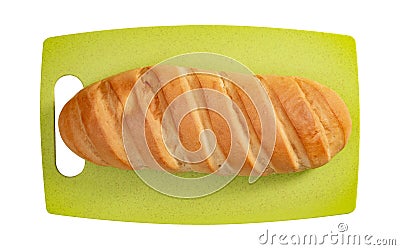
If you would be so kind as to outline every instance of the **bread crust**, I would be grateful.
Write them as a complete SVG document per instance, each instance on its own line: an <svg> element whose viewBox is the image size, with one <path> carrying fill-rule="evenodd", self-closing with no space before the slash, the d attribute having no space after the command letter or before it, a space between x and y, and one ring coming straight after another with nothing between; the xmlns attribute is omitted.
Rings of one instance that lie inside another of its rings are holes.
<svg viewBox="0 0 400 250"><path fill-rule="evenodd" d="M265 88L274 109L276 122L276 141L271 160L263 174L296 172L324 165L343 149L349 139L352 124L349 112L344 102L337 93L327 87L306 78L289 76L256 75L260 83ZM161 89L155 96L146 115L145 134L149 148L155 159L162 167L171 172L190 171L210 173L218 169L227 156L231 147L231 135L227 124L223 117L210 110L198 110L189 113L179 125L179 137L182 143L188 150L195 151L200 147L199 135L202 130L207 129L213 130L217 140L216 150L212 156L200 163L184 163L170 155L162 139L161 122L164 112L176 97L193 89L212 89L221 93L235 102L244 116L249 129L250 145L248 152L244 152L246 159L239 175L249 175L253 168L260 147L261 133L261 123L252 101L243 90L225 78L207 74L194 73L189 69L175 67L176 72L184 70L190 73L186 76L175 79ZM67 146L79 156L98 165L115 167L123 169L132 169L125 151L122 135L122 124L123 114L127 99L135 83L151 67L144 67L115 75L88 86L79 92L63 107L58 121L61 136ZM193 98L189 94L186 101L207 105L207 96ZM156 81L158 77L163 77L161 72L146 74L147 81ZM168 126L176 126L176 121ZM235 113L230 113L235 120ZM240 128L238 124L232 128Z"/></svg>

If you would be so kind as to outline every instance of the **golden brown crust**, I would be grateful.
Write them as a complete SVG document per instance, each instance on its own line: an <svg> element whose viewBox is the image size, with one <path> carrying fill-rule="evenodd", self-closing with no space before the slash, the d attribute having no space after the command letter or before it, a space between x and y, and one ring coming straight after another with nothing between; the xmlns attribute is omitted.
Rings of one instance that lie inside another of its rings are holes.
<svg viewBox="0 0 400 250"><path fill-rule="evenodd" d="M351 121L348 109L342 99L332 90L311 80L299 77L267 76L256 75L268 93L276 116L276 141L271 161L264 174L295 172L324 165L346 145L351 131ZM216 76L196 73L175 79L165 86L155 96L146 115L146 137L150 150L157 161L168 171L192 171L208 173L215 171L227 156L231 147L231 134L225 120L215 112L208 110L199 110L189 113L179 125L179 137L186 148L192 152L200 147L199 135L203 129L212 129L216 135L217 147L213 155L204 161L196 164L183 163L170 155L162 139L161 120L163 113L176 97L192 89L209 88L216 90L228 97L237 104L245 118L249 129L250 147L240 175L250 175L260 147L261 125L255 108L250 99L242 90L226 79ZM117 167L123 169L132 169L127 158L122 139L122 119L125 103L132 88L137 81L150 67L146 67L121 73L91 85L82 90L65 105L59 117L59 126L61 137L69 148L79 156L98 165ZM207 103L205 96L196 98L188 96L187 102ZM146 77L157 79L157 74L147 74Z"/></svg>
<svg viewBox="0 0 400 250"><path fill-rule="evenodd" d="M116 105L115 100L109 97L104 91L105 84L97 83L86 91L82 91L76 98L81 115L81 119L84 130L92 143L95 149L104 161L111 165L123 168L125 162L117 156L116 151L122 147L115 148L111 145L118 145L118 142L115 142L115 139L119 140L117 131L123 131L119 128L121 125L117 123L122 120L117 118L122 116L121 109L116 112L111 113L108 109L114 105ZM114 137L117 133L117 138ZM109 121L112 124L108 124Z"/></svg>
<svg viewBox="0 0 400 250"><path fill-rule="evenodd" d="M307 83L307 79L295 78L293 79L297 82L304 93L311 106L312 109L316 114L321 123L329 145L329 151L331 155L334 155L340 151L345 144L344 133L342 126L335 115L332 111L326 99L322 93L312 84Z"/></svg>
<svg viewBox="0 0 400 250"><path fill-rule="evenodd" d="M316 166L320 166L329 161L330 155L327 141L325 133L318 117L311 107L309 102L295 80L288 77L276 76L267 76L266 78L271 88L277 96L284 110L295 129L306 150L307 155L311 162L311 167Z"/></svg>
<svg viewBox="0 0 400 250"><path fill-rule="evenodd" d="M88 137L85 129L83 126L81 118L81 112L79 108L78 103L76 98L69 101L64 107L59 119L59 126L62 138L71 150L81 157L89 160L99 165L106 165L107 163L102 159L91 141Z"/></svg>
<svg viewBox="0 0 400 250"><path fill-rule="evenodd" d="M335 116L339 123L344 135L344 141L342 145L341 149L346 145L350 136L352 125L352 123L347 106L337 93L327 87L309 79L301 78L304 82L315 89L319 94L323 96L329 107L331 111Z"/></svg>
<svg viewBox="0 0 400 250"><path fill-rule="evenodd" d="M199 149L201 145L199 139L198 135L204 128L204 120L206 119L202 113L198 111L194 111L185 116L179 126L179 137L181 141L183 146L190 151L195 151ZM170 105L177 97L185 92L195 88L195 84L194 80L189 76L187 77L177 78L162 88L162 92L165 98L167 105ZM211 158L199 163L192 163L190 164L186 163L182 165L180 170L184 171L188 169L192 169L197 172L208 173L212 172L212 164L208 163L213 160ZM178 121L174 121L174 126L176 126ZM186 99L186 102L191 101ZM185 131L184 133L181 131Z"/></svg>

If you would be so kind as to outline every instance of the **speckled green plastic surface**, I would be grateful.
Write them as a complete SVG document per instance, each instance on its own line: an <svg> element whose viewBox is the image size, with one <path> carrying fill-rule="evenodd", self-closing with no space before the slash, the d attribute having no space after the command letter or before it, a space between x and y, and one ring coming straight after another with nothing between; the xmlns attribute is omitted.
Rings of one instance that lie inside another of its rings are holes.
<svg viewBox="0 0 400 250"><path fill-rule="evenodd" d="M94 32L49 38L44 42L41 89L41 129L43 170L46 206L49 213L82 217L126 221L158 223L200 224L248 223L306 218L348 213L354 210L356 202L359 145L359 103L355 41L349 36L314 32L254 27L212 26L178 26L174 27L159 27L139 28ZM348 145L326 165L320 168L299 173L263 177L253 184L248 184L248 177L237 177L223 189L213 194L202 198L190 199L173 198L157 192L144 184L136 175L134 171L126 171L108 167L100 167L87 162L83 172L75 177L64 177L57 170L55 164L54 127L54 99L53 90L57 79L64 75L71 74L77 76L86 86L105 77L134 68L155 64L170 57L187 52L214 52L234 58L248 67L255 73L301 76L315 80L333 89L342 97L349 108L353 124L352 132Z"/></svg>

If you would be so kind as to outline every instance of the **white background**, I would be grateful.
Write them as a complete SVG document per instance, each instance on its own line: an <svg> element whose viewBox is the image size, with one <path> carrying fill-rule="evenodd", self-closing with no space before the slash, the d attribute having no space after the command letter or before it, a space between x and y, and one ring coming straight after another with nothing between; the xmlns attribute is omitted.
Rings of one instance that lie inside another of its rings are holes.
<svg viewBox="0 0 400 250"><path fill-rule="evenodd" d="M325 233L335 229L338 223L343 222L349 225L349 231L361 234L368 233L383 237L396 237L400 246L399 210L400 164L398 159L400 134L398 114L399 101L400 41L400 10L395 1L278 1L274 2L245 0L238 3L204 0L191 3L187 1L131 1L121 2L113 1L4 1L0 4L1 34L0 44L1 80L0 102L1 114L0 144L2 157L0 179L0 249L39 247L43 249L119 248L128 249L148 248L201 249L227 249L272 248L273 246L258 244L258 236L267 229L276 233ZM357 44L361 107L361 141L358 197L356 210L352 214L321 218L282 222L238 225L204 226L160 225L106 221L59 216L48 214L45 209L41 162L39 116L39 96L42 44L47 37L66 34L107 29L161 25L178 25L183 24L220 24L262 26L311 30L352 35Z"/></svg>

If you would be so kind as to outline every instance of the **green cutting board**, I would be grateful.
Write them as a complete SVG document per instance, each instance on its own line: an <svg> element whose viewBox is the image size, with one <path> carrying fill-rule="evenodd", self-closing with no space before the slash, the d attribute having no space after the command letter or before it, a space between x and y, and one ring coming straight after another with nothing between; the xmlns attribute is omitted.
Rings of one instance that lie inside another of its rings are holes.
<svg viewBox="0 0 400 250"><path fill-rule="evenodd" d="M215 224L261 222L315 217L347 213L354 210L356 202L359 144L359 100L355 40L349 36L316 32L254 27L220 26L176 26L174 27L158 27L138 28L104 31L70 35L49 38L44 42L41 87L41 133L43 170L46 206L49 213L81 217L138 222L187 224ZM102 167L86 162L83 172L76 177L65 177L58 172L55 163L54 127L56 118L54 114L54 85L60 77L66 75L76 75L85 86L104 78L131 69L156 64L168 58L188 52L210 52L232 57L251 69L254 73L301 76L315 80L333 89L342 97L349 108L353 124L352 132L347 146L327 164L320 168L292 174L285 174L262 177L254 184L249 184L247 177L237 177L220 191L204 197L192 199L173 198L157 192L142 182L134 171L121 170L109 167Z"/></svg>

